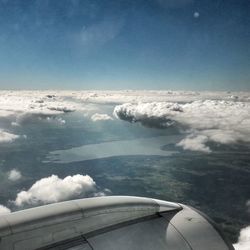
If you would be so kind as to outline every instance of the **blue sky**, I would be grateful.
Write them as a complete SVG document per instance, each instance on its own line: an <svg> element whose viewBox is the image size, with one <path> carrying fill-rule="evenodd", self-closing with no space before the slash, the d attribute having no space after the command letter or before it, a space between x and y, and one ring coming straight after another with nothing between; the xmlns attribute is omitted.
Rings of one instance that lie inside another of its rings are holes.
<svg viewBox="0 0 250 250"><path fill-rule="evenodd" d="M250 90L250 2L246 0L141 0L135 1L119 0L0 0L0 89L147 89L224 90Z"/></svg>

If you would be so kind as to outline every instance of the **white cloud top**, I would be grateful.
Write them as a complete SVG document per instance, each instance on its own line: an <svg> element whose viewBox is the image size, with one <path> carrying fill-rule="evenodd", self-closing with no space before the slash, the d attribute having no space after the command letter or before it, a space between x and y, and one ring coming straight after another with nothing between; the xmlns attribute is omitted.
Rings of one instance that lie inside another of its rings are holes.
<svg viewBox="0 0 250 250"><path fill-rule="evenodd" d="M235 250L249 250L250 248L250 226L247 227L241 230L239 238L237 243L235 244L234 245Z"/></svg>
<svg viewBox="0 0 250 250"><path fill-rule="evenodd" d="M91 116L91 120L95 122L98 121L103 121L112 120L114 119L110 116L106 114L94 113L96 114L94 114Z"/></svg>
<svg viewBox="0 0 250 250"><path fill-rule="evenodd" d="M198 101L182 104L166 102L158 102L134 104L128 103L116 106L114 110L114 115L120 119L132 122L139 122L147 126L151 126L165 128L169 126L176 126L181 129L185 129L188 136L177 145L181 146L185 149L196 150L206 152L210 152L210 148L205 144L210 141L225 144L232 143L236 143L240 141L246 142L250 142L250 102L221 101L217 100L206 100L204 101Z"/></svg>
<svg viewBox="0 0 250 250"><path fill-rule="evenodd" d="M20 171L16 170L17 169L13 169L9 172L8 177L8 179L12 181L16 181L20 179L21 179L22 176Z"/></svg>
<svg viewBox="0 0 250 250"><path fill-rule="evenodd" d="M6 207L2 205L0 205L0 216L6 214L11 213L11 210Z"/></svg>
<svg viewBox="0 0 250 250"><path fill-rule="evenodd" d="M91 177L87 175L83 176L83 175L78 174L73 176L68 176L63 179L60 178L56 175L52 175L49 177L40 179L32 185L30 189L26 191L22 191L18 193L16 198L15 203L17 206L21 206L25 203L35 205L40 203L44 204L62 201L75 197L81 194L85 194L95 190L95 182Z"/></svg>

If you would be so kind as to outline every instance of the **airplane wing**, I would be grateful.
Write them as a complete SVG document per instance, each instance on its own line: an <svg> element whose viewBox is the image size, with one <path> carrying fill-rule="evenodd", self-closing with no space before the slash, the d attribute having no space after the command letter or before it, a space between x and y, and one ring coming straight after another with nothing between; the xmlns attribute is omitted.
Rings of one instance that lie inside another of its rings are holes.
<svg viewBox="0 0 250 250"><path fill-rule="evenodd" d="M177 250L229 250L233 249L232 245L227 241L214 223L207 217L196 210L185 205L148 198L124 196L110 196L108 197L99 197L68 201L33 208L11 213L0 217L0 249L5 250L32 250L36 249L45 250L50 250L54 249L63 250L160 250L166 249Z"/></svg>

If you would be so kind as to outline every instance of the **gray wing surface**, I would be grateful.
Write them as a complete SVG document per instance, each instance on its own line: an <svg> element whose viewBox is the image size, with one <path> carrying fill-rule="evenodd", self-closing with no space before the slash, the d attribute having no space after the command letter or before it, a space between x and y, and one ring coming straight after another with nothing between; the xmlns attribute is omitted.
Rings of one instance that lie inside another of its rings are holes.
<svg viewBox="0 0 250 250"><path fill-rule="evenodd" d="M155 249L162 250L166 249L177 250L224 250L233 249L232 245L225 240L223 236L217 229L215 225L205 216L199 212L185 205L169 202L147 198L124 196L111 196L105 197L91 198L62 202L24 210L1 216L0 219L0 249L5 250L32 250L36 249L45 250L53 249L64 250L147 250Z"/></svg>

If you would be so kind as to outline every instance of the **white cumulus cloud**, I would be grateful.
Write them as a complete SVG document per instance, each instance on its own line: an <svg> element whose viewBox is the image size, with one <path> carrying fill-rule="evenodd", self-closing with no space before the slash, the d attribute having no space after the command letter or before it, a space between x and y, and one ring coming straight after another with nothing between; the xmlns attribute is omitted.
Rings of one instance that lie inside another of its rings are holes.
<svg viewBox="0 0 250 250"><path fill-rule="evenodd" d="M6 214L11 213L11 210L8 208L0 204L0 216Z"/></svg>
<svg viewBox="0 0 250 250"><path fill-rule="evenodd" d="M112 120L114 119L110 116L106 114L94 113L96 114L94 114L91 116L91 120L95 122L96 121L103 121Z"/></svg>
<svg viewBox="0 0 250 250"><path fill-rule="evenodd" d="M50 203L57 202L71 198L75 197L81 194L85 194L92 191L95 191L95 182L90 176L77 174L73 176L68 176L63 179L60 178L56 175L52 175L49 177L43 178L34 183L27 191L22 191L18 193L15 202L16 206L20 206L26 203L35 205L40 203L45 204Z"/></svg>
<svg viewBox="0 0 250 250"><path fill-rule="evenodd" d="M12 181L16 181L20 179L22 177L21 172L15 169L13 169L9 172L8 177L8 179Z"/></svg>
<svg viewBox="0 0 250 250"><path fill-rule="evenodd" d="M237 243L235 244L234 245L235 250L249 250L250 248L250 226L249 226L245 228L244 228L240 231L240 235Z"/></svg>

